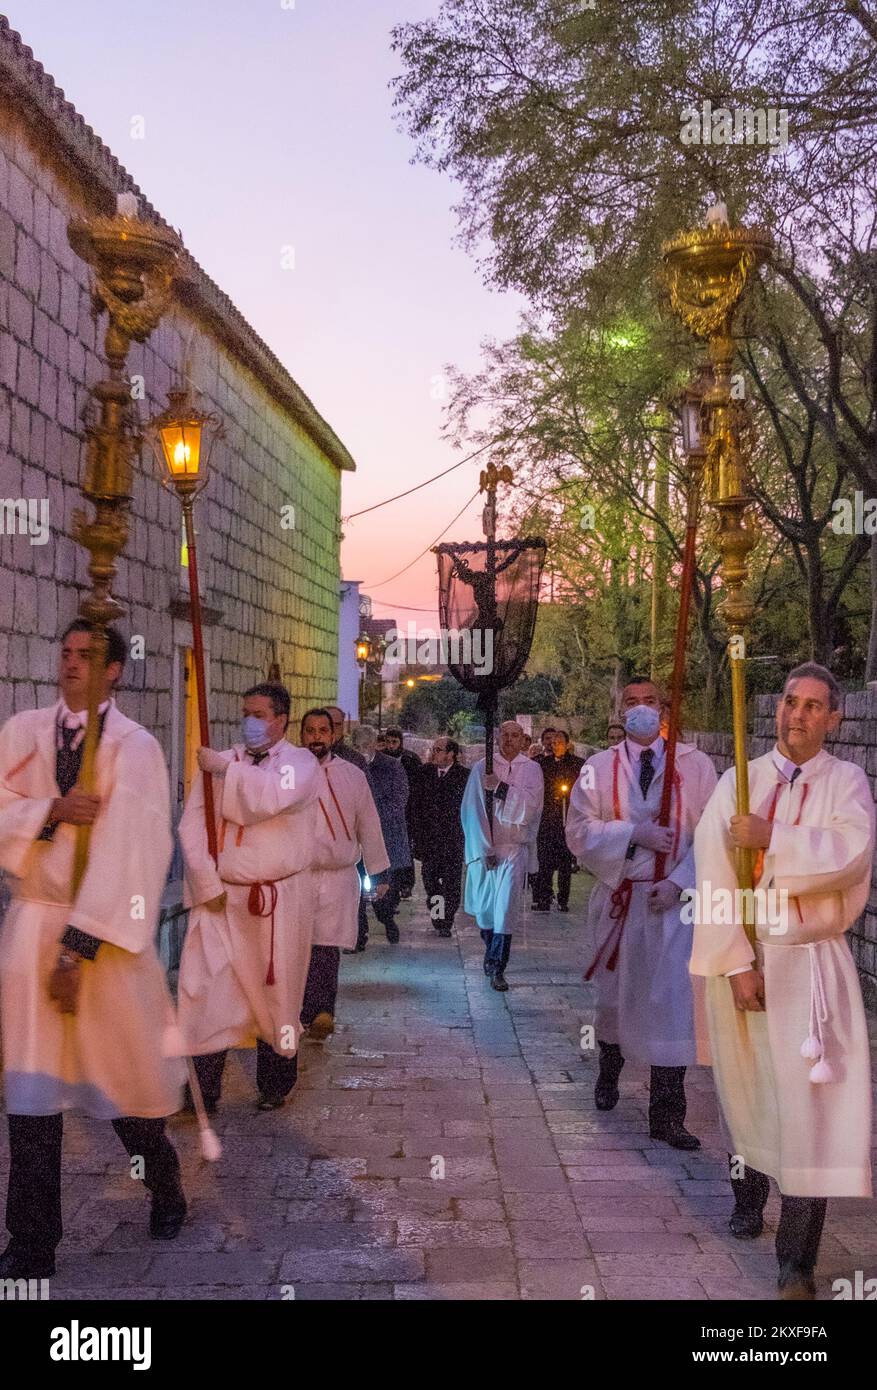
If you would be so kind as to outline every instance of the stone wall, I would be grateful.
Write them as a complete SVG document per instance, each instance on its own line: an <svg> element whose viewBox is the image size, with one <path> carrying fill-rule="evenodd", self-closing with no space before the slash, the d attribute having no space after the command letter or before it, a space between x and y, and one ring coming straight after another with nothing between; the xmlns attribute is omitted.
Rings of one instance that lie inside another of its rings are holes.
<svg viewBox="0 0 877 1390"><path fill-rule="evenodd" d="M145 346L133 345L128 363L143 422L166 406L166 392L185 363L203 409L220 412L226 436L214 449L212 478L196 509L214 735L219 744L230 739L238 724L240 691L266 676L274 648L296 709L336 698L341 468L354 466L347 452L287 373L204 272L186 255L171 310ZM28 535L0 535L0 722L14 711L56 699L57 636L76 613L86 576L84 551L70 538L83 462L81 411L105 369L101 355L105 320L92 317L88 269L67 244L70 218L113 210L116 191L139 190L0 19L0 498L48 502L49 541L31 545ZM135 477L130 536L114 590L127 609L123 628L144 638L144 658L129 662L119 706L156 733L179 777L183 648L191 644L179 503L160 486L154 461L146 448ZM144 215L162 220L143 198Z"/></svg>

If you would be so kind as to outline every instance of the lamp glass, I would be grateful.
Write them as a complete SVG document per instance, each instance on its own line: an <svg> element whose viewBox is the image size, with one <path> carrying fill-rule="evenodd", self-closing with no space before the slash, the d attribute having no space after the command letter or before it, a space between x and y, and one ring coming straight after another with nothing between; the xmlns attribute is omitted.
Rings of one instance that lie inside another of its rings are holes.
<svg viewBox="0 0 877 1390"><path fill-rule="evenodd" d="M702 453L704 448L702 439L700 414L701 404L699 399L687 398L682 405L682 427L684 448L687 454L697 454Z"/></svg>
<svg viewBox="0 0 877 1390"><path fill-rule="evenodd" d="M183 476L198 477L201 465L201 446L202 430L200 421L190 419L170 422L160 428L160 436L167 469L172 479Z"/></svg>

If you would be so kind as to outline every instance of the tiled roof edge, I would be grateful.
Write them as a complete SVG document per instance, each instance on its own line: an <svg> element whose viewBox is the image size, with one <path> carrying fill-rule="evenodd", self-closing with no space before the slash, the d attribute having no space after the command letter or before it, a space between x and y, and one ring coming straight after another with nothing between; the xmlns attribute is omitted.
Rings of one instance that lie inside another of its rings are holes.
<svg viewBox="0 0 877 1390"><path fill-rule="evenodd" d="M4 16L0 14L0 81L10 88L26 115L29 111L39 123L50 127L68 161L104 196L102 211L113 212L116 193L132 191L139 199L143 217L169 227L113 153L66 98L64 94ZM177 298L201 311L221 338L270 390L338 469L355 470L352 456L301 388L228 297L185 249L176 287Z"/></svg>

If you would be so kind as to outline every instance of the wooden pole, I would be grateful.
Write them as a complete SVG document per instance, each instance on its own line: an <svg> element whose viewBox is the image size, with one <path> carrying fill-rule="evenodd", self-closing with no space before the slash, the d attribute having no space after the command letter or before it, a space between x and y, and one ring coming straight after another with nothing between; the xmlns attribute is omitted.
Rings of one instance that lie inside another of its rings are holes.
<svg viewBox="0 0 877 1390"><path fill-rule="evenodd" d="M186 538L189 580L190 604L199 724L201 746L210 748L210 736L206 689L200 590L198 579L196 542L193 518L193 497L181 498ZM215 863L218 858L216 824L212 775L205 771L203 777L205 819L208 848Z"/></svg>

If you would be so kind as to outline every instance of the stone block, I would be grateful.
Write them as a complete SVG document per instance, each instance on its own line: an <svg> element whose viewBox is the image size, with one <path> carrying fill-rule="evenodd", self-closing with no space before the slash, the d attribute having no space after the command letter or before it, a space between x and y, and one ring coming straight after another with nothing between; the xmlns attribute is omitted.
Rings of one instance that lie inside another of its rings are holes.
<svg viewBox="0 0 877 1390"><path fill-rule="evenodd" d="M14 221L28 233L32 233L34 222L32 184L16 164L9 164L8 211Z"/></svg>
<svg viewBox="0 0 877 1390"><path fill-rule="evenodd" d="M38 620L37 597L37 581L33 576L17 572L15 576L14 601L14 626L17 634L31 634L37 632Z"/></svg>

